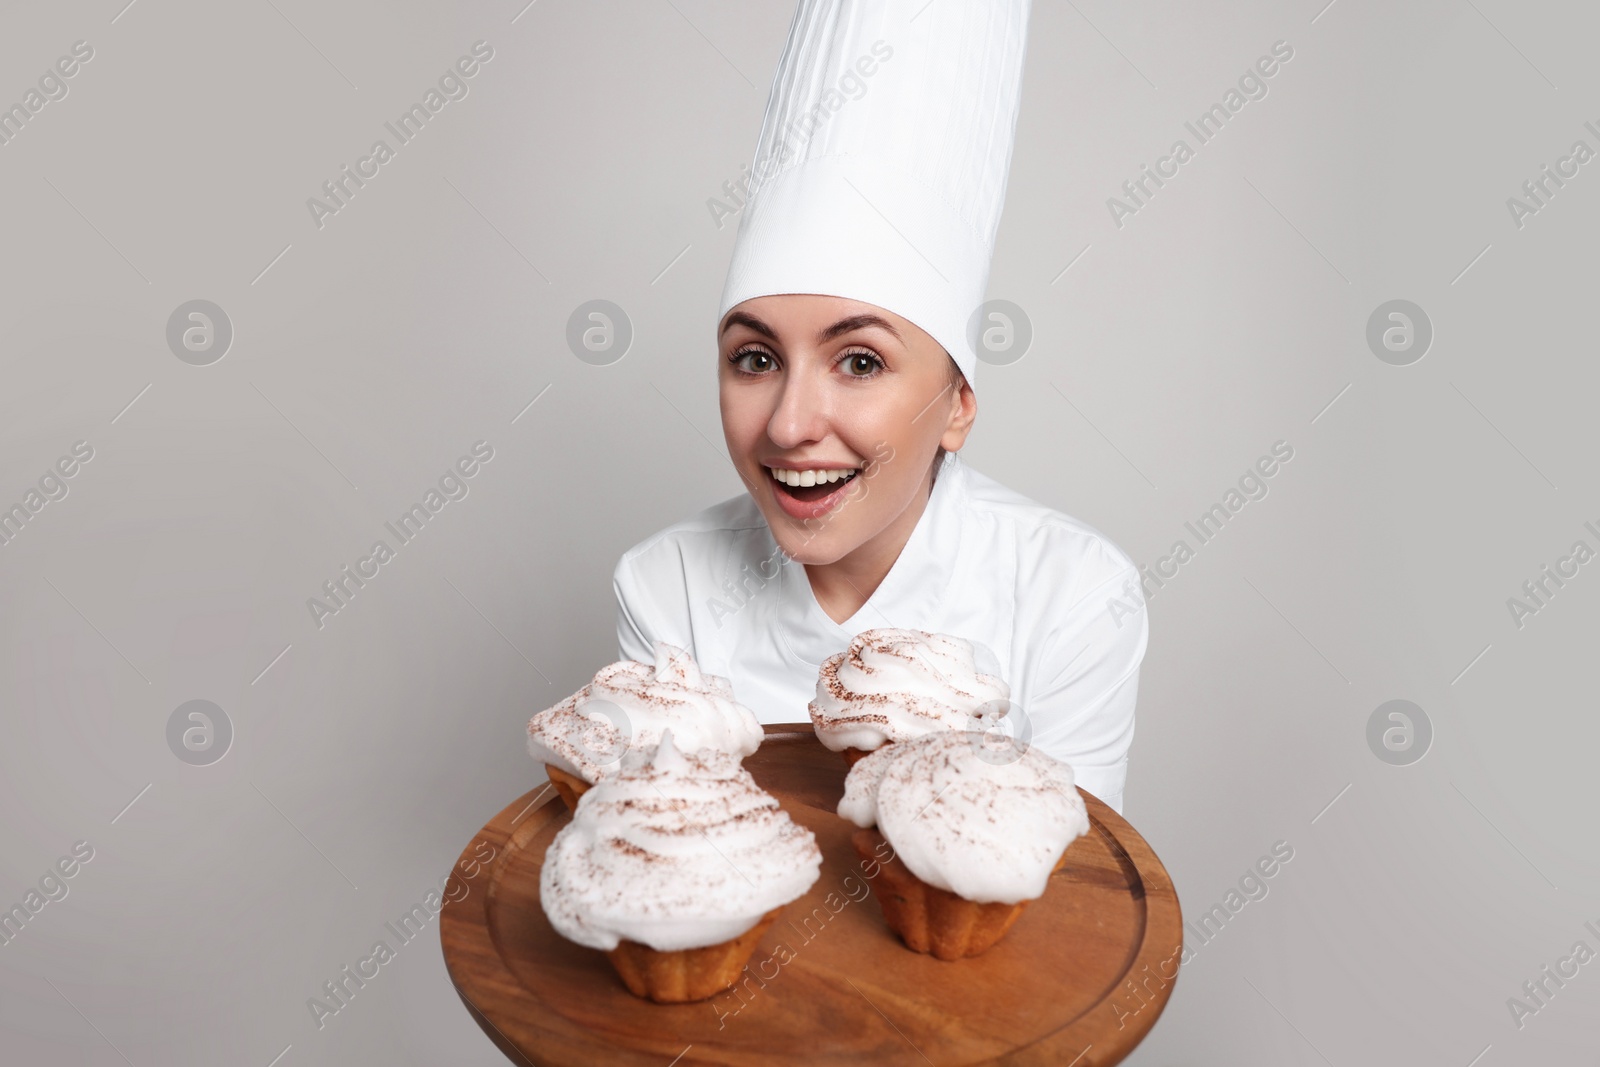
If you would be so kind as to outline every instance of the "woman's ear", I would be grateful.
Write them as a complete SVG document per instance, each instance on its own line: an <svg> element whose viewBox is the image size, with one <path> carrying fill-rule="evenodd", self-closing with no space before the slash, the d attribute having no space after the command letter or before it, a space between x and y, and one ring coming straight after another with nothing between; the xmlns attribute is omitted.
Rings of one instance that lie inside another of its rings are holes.
<svg viewBox="0 0 1600 1067"><path fill-rule="evenodd" d="M952 376L948 418L945 431L940 440L940 446L951 452L960 451L976 418L977 406L975 395L965 376L951 359Z"/></svg>

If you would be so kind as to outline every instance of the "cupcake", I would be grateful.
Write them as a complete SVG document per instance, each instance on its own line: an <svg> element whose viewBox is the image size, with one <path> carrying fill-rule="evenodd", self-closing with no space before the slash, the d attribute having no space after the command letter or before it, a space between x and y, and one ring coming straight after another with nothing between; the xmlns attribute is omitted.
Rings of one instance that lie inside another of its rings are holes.
<svg viewBox="0 0 1600 1067"><path fill-rule="evenodd" d="M598 779L618 769L622 755L632 747L653 748L667 728L672 728L679 745L686 750L713 748L743 757L755 752L765 733L754 713L734 699L729 680L701 672L689 652L665 642L654 643L654 665L625 659L602 668L590 683L560 703L533 716L527 726L529 754L545 765L547 774L570 810L575 810L578 797Z"/></svg>
<svg viewBox="0 0 1600 1067"><path fill-rule="evenodd" d="M1051 874L1063 865L1068 845L1091 827L1084 802L1076 790L1072 767L1029 745L997 751L990 733L950 729L879 747L851 767L837 814L860 827L851 842L863 860L881 862L877 893L887 922L909 948L946 960L978 955L995 945L1017 920L1029 901L1044 895ZM882 864L881 846L887 840L894 858Z"/></svg>
<svg viewBox="0 0 1600 1067"><path fill-rule="evenodd" d="M850 764L881 745L918 736L934 730L975 728L1004 716L1009 708L1010 686L998 676L980 670L976 658L981 650L990 661L995 659L988 650L958 636L899 628L878 628L858 633L846 650L828 658L820 668L815 697L807 706L817 735L823 746L842 753Z"/></svg>
<svg viewBox="0 0 1600 1067"><path fill-rule="evenodd" d="M541 904L554 929L570 941L605 952L629 991L666 1004L706 999L734 985L759 940L787 904L803 895L819 877L822 856L811 831L792 822L773 796L760 788L735 755L715 749L679 751L674 728L664 733L656 750L630 749L617 772L600 778L580 799L570 823L559 831L546 851L540 878Z"/></svg>

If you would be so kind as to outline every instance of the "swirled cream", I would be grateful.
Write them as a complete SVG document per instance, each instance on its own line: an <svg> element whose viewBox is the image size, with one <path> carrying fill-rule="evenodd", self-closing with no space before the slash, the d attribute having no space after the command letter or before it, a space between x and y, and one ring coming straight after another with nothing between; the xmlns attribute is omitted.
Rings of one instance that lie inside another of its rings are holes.
<svg viewBox="0 0 1600 1067"><path fill-rule="evenodd" d="M792 822L774 797L760 788L734 755L712 749L680 753L675 730L667 730L655 751L629 750L619 771L603 778L582 795L571 822L559 831L546 851L540 878L541 903L552 925L563 936L581 945L610 951L624 938L664 952L731 941L754 926L766 913L803 895L819 877L822 856L811 831Z"/></svg>
<svg viewBox="0 0 1600 1067"><path fill-rule="evenodd" d="M1017 902L1042 896L1055 863L1070 843L1091 828L1085 804L1075 788L1073 768L1032 746L996 746L994 736L980 731L938 731L881 747L856 763L848 774L837 814L863 828L876 825L911 872L924 882L975 902Z"/></svg>
<svg viewBox="0 0 1600 1067"><path fill-rule="evenodd" d="M961 637L902 628L877 628L858 633L846 650L828 658L819 671L816 695L807 708L822 745L836 752L848 748L872 750L887 742L908 739L936 729L966 729L976 726L981 717L1005 715L1011 690L1003 679L978 669L974 645Z"/></svg>
<svg viewBox="0 0 1600 1067"><path fill-rule="evenodd" d="M728 679L701 672L691 655L682 648L660 641L654 644L654 664L625 660L603 667L588 684L562 702L533 716L527 727L529 752L536 760L556 766L591 783L618 768L622 754L632 747L653 748L669 727L684 749L714 748L743 757L755 752L765 733L752 710L735 701Z"/></svg>

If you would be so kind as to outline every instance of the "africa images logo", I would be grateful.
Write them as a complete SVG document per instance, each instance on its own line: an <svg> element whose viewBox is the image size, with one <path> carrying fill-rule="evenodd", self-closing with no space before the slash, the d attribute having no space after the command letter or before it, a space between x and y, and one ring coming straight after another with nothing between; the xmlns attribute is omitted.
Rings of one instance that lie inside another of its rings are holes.
<svg viewBox="0 0 1600 1067"><path fill-rule="evenodd" d="M18 102L0 111L0 146L8 145L50 102L65 100L70 90L67 79L73 78L95 55L93 47L85 40L78 40L72 45L70 55L63 55L37 79L38 88L29 88Z"/></svg>
<svg viewBox="0 0 1600 1067"><path fill-rule="evenodd" d="M350 604L360 590L381 573L381 568L397 557L398 548L414 541L429 522L451 502L465 499L470 491L470 482L495 455L493 446L485 440L480 440L471 447L470 455L463 455L439 477L437 488L429 486L419 502L415 503L394 522L385 522L385 527L396 540L396 546L391 547L387 540L380 538L374 542L368 554L357 559L353 568L348 564L344 565L335 577L322 583L322 591L326 598L310 597L305 603L318 630L324 629L326 617L336 615Z"/></svg>
<svg viewBox="0 0 1600 1067"><path fill-rule="evenodd" d="M756 174L746 163L737 178L723 181L721 190L728 200L712 197L707 199L706 206L712 220L720 231L726 219L738 215L748 203L752 181L758 184L771 178L789 162L792 154L810 140L814 133L849 102L861 99L868 90L867 80L877 73L881 64L888 62L894 55L894 49L879 38L871 45L870 54L862 54L839 78L836 85L825 87L814 105L790 120L781 140L765 158L756 162Z"/></svg>
<svg viewBox="0 0 1600 1067"><path fill-rule="evenodd" d="M1262 55L1223 94L1221 100L1204 111L1192 122L1185 122L1184 126L1195 139L1196 145L1192 146L1182 138L1175 140L1166 154L1157 159L1153 168L1148 164L1141 165L1141 174L1123 183L1122 189L1126 200L1112 195L1106 202L1111 221L1117 229L1123 229L1126 217L1137 214L1164 185L1180 173L1180 168L1195 157L1198 146L1204 146L1221 133L1226 123L1243 109L1248 102L1265 98L1269 91L1268 81L1294 57L1294 49L1286 40L1274 41L1269 55Z"/></svg>
<svg viewBox="0 0 1600 1067"><path fill-rule="evenodd" d="M398 148L410 143L424 128L431 118L440 113L448 102L466 99L470 91L469 82L495 54L491 45L480 39L471 46L471 54L462 56L438 78L437 87L429 86L420 102L415 102L393 122L384 122L385 127L395 139L397 145L391 146L383 137L374 141L368 154L357 159L354 173L348 164L343 165L339 174L321 185L326 201L314 196L307 199L306 206L317 229L324 228L326 217L339 213L365 184L380 173L380 168L396 158Z"/></svg>

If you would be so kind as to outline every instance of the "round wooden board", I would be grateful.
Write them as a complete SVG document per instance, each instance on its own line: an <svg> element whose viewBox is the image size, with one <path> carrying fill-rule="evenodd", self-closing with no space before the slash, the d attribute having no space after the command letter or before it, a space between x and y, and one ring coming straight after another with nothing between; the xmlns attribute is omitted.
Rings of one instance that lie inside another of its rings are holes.
<svg viewBox="0 0 1600 1067"><path fill-rule="evenodd" d="M1066 863L998 945L977 958L946 962L908 950L887 927L849 838L855 827L835 814L847 768L841 755L823 748L808 724L767 725L764 744L744 765L796 821L812 830L825 857L820 879L762 936L740 985L708 1001L662 1006L629 994L603 953L568 942L552 929L538 900L539 874L545 848L570 817L548 784L506 807L468 843L455 872L439 927L447 967L462 999L487 1034L514 1062L542 1067L762 1065L1065 1065L1099 1067L1120 1062L1152 1027L1171 993L1182 947L1182 919L1172 880L1146 842L1122 817L1085 792L1092 830L1069 846Z"/></svg>

